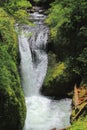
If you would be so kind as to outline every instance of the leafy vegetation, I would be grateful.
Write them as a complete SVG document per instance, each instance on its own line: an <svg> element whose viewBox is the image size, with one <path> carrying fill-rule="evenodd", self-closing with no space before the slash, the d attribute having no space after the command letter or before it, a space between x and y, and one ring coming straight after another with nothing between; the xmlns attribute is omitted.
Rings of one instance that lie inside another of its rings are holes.
<svg viewBox="0 0 87 130"><path fill-rule="evenodd" d="M11 14L16 11L20 9L22 9L26 10L27 8L31 8L32 6L30 2L26 0L11 0L13 1L10 0L8 1L6 2L8 3L4 3L3 1L3 5L6 11L7 11Z"/></svg>
<svg viewBox="0 0 87 130"><path fill-rule="evenodd" d="M87 51L87 23L86 25L87 19L87 1L85 0L65 0L59 1L61 0L55 0L55 2L51 4L51 8L49 10L49 14L47 19L46 22L49 26L51 30L51 41L52 45L51 49L57 56L59 62L61 61L70 63L69 66L72 70L72 71L81 76L82 80L85 82L87 82L86 78L87 76L87 64L86 59Z"/></svg>
<svg viewBox="0 0 87 130"><path fill-rule="evenodd" d="M29 24L29 19L28 21L29 17L29 14L27 12L27 8L31 8L32 6L30 2L26 0L11 0L13 1L9 0L5 2L0 1L2 6L6 12L8 12L11 16L15 18L16 22L21 23L19 24L23 23L22 24L24 23Z"/></svg>
<svg viewBox="0 0 87 130"><path fill-rule="evenodd" d="M18 49L17 48L17 37L16 33L14 29L14 25L15 21L12 17L8 17L10 16L1 8L0 9L0 13L1 11L0 16L0 42L1 44L0 45L5 47L10 54L10 56L11 54L15 62L16 59L17 61L17 53L16 53Z"/></svg>
<svg viewBox="0 0 87 130"><path fill-rule="evenodd" d="M51 7L48 12L48 18L46 19L46 23L49 25L50 29L50 35L51 39L49 43L51 45L48 45L51 50L56 56L56 63L54 62L54 66L52 66L48 68L48 70L46 78L44 82L43 89L44 94L47 90L48 92L48 96L50 91L51 94L54 90L54 88L56 93L56 91L60 90L56 88L58 88L58 86L62 87L61 86L60 82L62 81L63 82L63 86L62 91L66 86L66 80L69 84L70 82L70 88L68 87L69 90L71 88L72 84L71 86L72 81L74 83L72 89L72 91L75 83L76 83L79 88L80 84L82 88L83 87L85 83L86 88L87 86L87 23L87 1L85 0L54 0L56 1L51 4ZM87 116L86 119L84 118L77 120L79 121L74 122L70 129L71 130L86 130L87 128ZM59 73L56 72L62 72L62 68L57 68L55 72L57 74L56 76L54 81L54 79L52 80L54 73L55 67L53 67L59 64L59 63L63 63L65 66L65 70L61 73L62 77L62 78L58 79L59 76L60 78ZM57 87L55 87L55 83L56 85ZM54 97L55 95L55 93L54 92ZM87 115L87 110L86 113ZM65 79L64 77L65 75ZM75 81L74 79L75 77Z"/></svg>
<svg viewBox="0 0 87 130"><path fill-rule="evenodd" d="M21 9L19 10L14 13L14 17L16 21L20 24L30 24L29 19L28 21L29 17L29 16L25 10Z"/></svg>

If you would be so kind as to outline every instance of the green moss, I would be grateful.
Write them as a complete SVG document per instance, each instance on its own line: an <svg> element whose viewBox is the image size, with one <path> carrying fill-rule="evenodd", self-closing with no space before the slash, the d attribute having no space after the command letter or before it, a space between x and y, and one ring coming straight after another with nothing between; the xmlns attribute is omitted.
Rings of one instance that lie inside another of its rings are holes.
<svg viewBox="0 0 87 130"><path fill-rule="evenodd" d="M5 47L10 54L11 54L13 59L16 60L17 56L17 50L18 52L17 43L17 37L16 33L14 29L15 20L11 17L1 8L0 9L0 13L1 11L0 16L0 41L2 44L0 45L4 46L4 49Z"/></svg>
<svg viewBox="0 0 87 130"><path fill-rule="evenodd" d="M68 129L66 130L87 130L87 116L82 118L81 118L73 123L73 125Z"/></svg>
<svg viewBox="0 0 87 130"><path fill-rule="evenodd" d="M25 120L26 114L26 110L24 96L22 88L21 89L20 78L18 72L18 67L17 69L18 61L17 63L18 55L18 45L17 36L14 27L15 20L11 17L1 8L0 9L0 69L0 106L0 129L3 130L20 130L23 128Z"/></svg>
<svg viewBox="0 0 87 130"><path fill-rule="evenodd" d="M52 81L57 78L60 78L61 75L63 75L63 73L66 67L65 67L64 63L60 63L56 64L53 68L49 68L47 74L44 84L47 85Z"/></svg>

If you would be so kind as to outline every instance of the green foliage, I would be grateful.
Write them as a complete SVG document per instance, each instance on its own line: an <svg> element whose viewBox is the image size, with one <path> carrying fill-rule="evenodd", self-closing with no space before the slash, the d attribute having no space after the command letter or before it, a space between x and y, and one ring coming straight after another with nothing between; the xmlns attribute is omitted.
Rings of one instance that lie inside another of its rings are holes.
<svg viewBox="0 0 87 130"><path fill-rule="evenodd" d="M67 8L62 8L62 5L60 4L56 4L55 7L53 3L52 5L52 7L53 8L49 9L49 14L47 19L46 22L51 28L51 38L54 38L52 39L56 38L57 32L58 30L56 29L59 29L62 25L63 23L68 21L68 15L67 14L69 13L69 9Z"/></svg>
<svg viewBox="0 0 87 130"><path fill-rule="evenodd" d="M0 129L5 130L20 130L23 128L26 114L26 110L24 97L20 82L20 80L17 67L18 53L18 49L17 36L14 27L14 23L15 23L14 19L7 14L1 7L0 10L0 120L1 124L0 125Z"/></svg>
<svg viewBox="0 0 87 130"><path fill-rule="evenodd" d="M85 0L55 0L55 2L51 4L51 8L49 10L49 14L47 20L46 18L46 22L49 26L51 30L50 32L51 38L51 51L52 51L56 54L57 58L57 63L54 63L55 65L49 68L48 69L47 75L45 80L46 84L45 82L43 86L43 90L44 94L47 90L48 94L45 95L52 95L54 92L54 96L60 94L60 92L62 96L62 91L64 91L63 93L64 95L67 91L67 86L69 91L70 88L73 88L71 89L72 91L75 84L76 83L79 88L80 83L82 84L80 85L87 84L87 1ZM87 128L87 117L78 120L72 124L71 128L68 130L86 130ZM62 68L55 67L55 66L59 64L58 63L63 63L65 67L63 71ZM86 107L83 113L87 114L86 109ZM56 72L62 72L61 74ZM84 86L87 87L87 85ZM55 70L55 74L54 72ZM59 86L59 90L58 88ZM60 90L61 88L61 92ZM65 88L65 92L64 90Z"/></svg>
<svg viewBox="0 0 87 130"><path fill-rule="evenodd" d="M51 3L51 7L49 10L49 14L47 19L46 22L49 26L51 30L51 37L53 46L52 48L54 52L57 56L59 60L64 62L68 60L70 60L70 65L68 66L71 66L71 70L75 72L77 74L78 72L82 78L82 80L86 79L87 75L87 71L86 52L86 50L84 54L84 51L87 47L87 11L87 1L85 0L55 0L55 1L52 5ZM84 62L83 60L84 58Z"/></svg>
<svg viewBox="0 0 87 130"><path fill-rule="evenodd" d="M31 8L32 6L29 1L25 0L19 0L16 4L17 7L19 8L26 9L27 8Z"/></svg>
<svg viewBox="0 0 87 130"><path fill-rule="evenodd" d="M9 0L7 4L6 1L4 4L6 10L7 8L7 11L11 12L11 10L14 11L16 11L20 9L25 9L33 7L32 6L30 2L26 0L11 0L13 1Z"/></svg>
<svg viewBox="0 0 87 130"><path fill-rule="evenodd" d="M9 77L3 74L2 73L6 72L7 73L5 74L9 75L8 69L7 71L5 71L6 70L6 66L8 62L9 61L6 61L6 59L7 57L7 60L9 60L8 57L8 52L11 56L12 55L13 60L16 61L17 49L16 51L17 43L17 38L13 27L14 25L14 20L9 17L1 7L0 9L0 13L1 11L0 18L0 59L1 61L0 68L2 68L1 73L2 75L2 76L5 76L1 78L5 78L7 79L5 81L7 81L8 78L8 80L9 82L10 80L10 79ZM9 86L7 82L5 82L4 81L4 80L5 79L1 80L0 84L2 85L3 84L7 84ZM10 31L12 34L11 36L9 33ZM4 62L6 62L5 64L5 66L4 64L3 66ZM6 55L5 53L6 51ZM10 66L9 67L10 69ZM4 68L4 71L3 70ZM2 81L2 84L1 83Z"/></svg>
<svg viewBox="0 0 87 130"><path fill-rule="evenodd" d="M14 29L14 24L15 22L13 18L12 17L8 17L10 16L6 13L5 12L1 7L0 9L0 13L1 11L0 16L0 40L3 46L5 46L5 49L6 47L8 51L12 56L14 60L17 60L17 50L18 52L17 45L17 37L16 33ZM2 42L6 41L5 42L5 43Z"/></svg>
<svg viewBox="0 0 87 130"><path fill-rule="evenodd" d="M78 71L80 73L84 83L87 83L87 77L86 79L87 75L87 48L84 48L82 52L77 59L77 65L75 69L75 71Z"/></svg>
<svg viewBox="0 0 87 130"><path fill-rule="evenodd" d="M66 129L69 130L87 130L87 116L83 118L81 118L75 122L74 123L71 127L72 128Z"/></svg>
<svg viewBox="0 0 87 130"><path fill-rule="evenodd" d="M14 17L18 23L23 24L29 24L30 23L29 20L29 16L25 10L19 9L21 10L19 10L14 13Z"/></svg>
<svg viewBox="0 0 87 130"><path fill-rule="evenodd" d="M30 2L26 0L11 0L13 1L9 0L8 2L3 3L3 6L2 6L6 11L7 12L12 16L15 18L16 22L23 23L28 23L29 19L28 18L28 14L26 9L29 8L33 7L32 6Z"/></svg>

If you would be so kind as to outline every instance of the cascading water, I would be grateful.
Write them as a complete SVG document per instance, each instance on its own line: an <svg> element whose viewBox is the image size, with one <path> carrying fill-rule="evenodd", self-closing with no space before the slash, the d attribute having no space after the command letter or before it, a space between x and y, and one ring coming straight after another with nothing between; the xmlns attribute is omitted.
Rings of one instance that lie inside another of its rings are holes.
<svg viewBox="0 0 87 130"><path fill-rule="evenodd" d="M39 90L42 85L45 75L46 75L48 59L47 56L45 49L48 38L49 29L44 25L43 20L45 19L45 15L44 15L37 12L31 14L31 20L34 20L34 26L28 26L26 25L21 27L21 33L19 36L19 47L21 58L21 79L25 95L27 110L27 115L25 123L24 130L50 130L54 128L56 128L56 130L58 130L69 125L70 112L70 108L71 100L67 99L64 99L59 101L55 101L48 98L40 95Z"/></svg>

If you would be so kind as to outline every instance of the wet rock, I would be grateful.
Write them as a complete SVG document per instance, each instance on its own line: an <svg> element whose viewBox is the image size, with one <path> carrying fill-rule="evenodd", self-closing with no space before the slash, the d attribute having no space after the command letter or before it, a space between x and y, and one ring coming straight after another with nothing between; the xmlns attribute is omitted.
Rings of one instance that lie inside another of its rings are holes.
<svg viewBox="0 0 87 130"><path fill-rule="evenodd" d="M50 129L52 130L56 130L56 128L52 128L54 129Z"/></svg>
<svg viewBox="0 0 87 130"><path fill-rule="evenodd" d="M30 0L31 4L35 6L41 6L45 8L49 8L51 2L55 1L53 0L42 0L44 1L40 0Z"/></svg>

